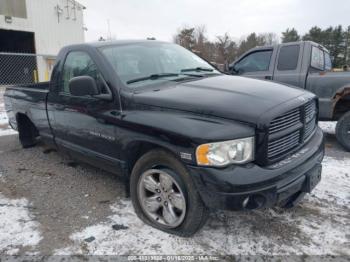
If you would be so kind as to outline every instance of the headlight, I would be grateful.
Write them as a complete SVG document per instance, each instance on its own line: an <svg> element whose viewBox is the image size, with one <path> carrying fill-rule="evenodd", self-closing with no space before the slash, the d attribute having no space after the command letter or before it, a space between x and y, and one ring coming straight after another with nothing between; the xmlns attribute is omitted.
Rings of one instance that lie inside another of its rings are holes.
<svg viewBox="0 0 350 262"><path fill-rule="evenodd" d="M239 139L222 142L204 144L197 147L196 152L196 156L197 164L204 166L225 166L229 164L241 164L249 162L254 160L254 137L250 137L248 138Z"/></svg>

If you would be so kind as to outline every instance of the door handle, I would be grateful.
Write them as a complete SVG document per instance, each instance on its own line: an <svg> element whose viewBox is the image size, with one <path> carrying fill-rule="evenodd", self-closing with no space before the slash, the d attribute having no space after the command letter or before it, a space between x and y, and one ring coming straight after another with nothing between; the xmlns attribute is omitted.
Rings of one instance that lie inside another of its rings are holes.
<svg viewBox="0 0 350 262"><path fill-rule="evenodd" d="M272 76L265 76L265 79L270 80L272 80Z"/></svg>

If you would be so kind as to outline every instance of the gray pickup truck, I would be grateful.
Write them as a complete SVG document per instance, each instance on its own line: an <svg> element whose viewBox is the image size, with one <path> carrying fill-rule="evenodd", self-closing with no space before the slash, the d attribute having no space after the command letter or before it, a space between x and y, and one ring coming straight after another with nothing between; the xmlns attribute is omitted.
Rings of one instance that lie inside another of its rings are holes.
<svg viewBox="0 0 350 262"><path fill-rule="evenodd" d="M308 41L301 41L282 44L271 46L257 47L252 49L245 53L229 66L230 74L239 75L260 79L270 80L302 88L315 93L319 98L319 119L329 121L338 121L336 129L336 136L341 145L350 151L350 72L333 72L331 58L329 53L326 48L314 42Z"/></svg>

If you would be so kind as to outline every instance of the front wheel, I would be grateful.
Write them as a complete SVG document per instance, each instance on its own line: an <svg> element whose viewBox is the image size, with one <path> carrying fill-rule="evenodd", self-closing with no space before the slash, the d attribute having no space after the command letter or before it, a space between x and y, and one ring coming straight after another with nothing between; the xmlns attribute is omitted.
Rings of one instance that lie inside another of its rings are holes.
<svg viewBox="0 0 350 262"><path fill-rule="evenodd" d="M346 113L338 120L336 127L336 136L339 143L348 151L350 151L350 111Z"/></svg>
<svg viewBox="0 0 350 262"><path fill-rule="evenodd" d="M147 153L138 160L132 172L130 182L130 189L133 205L136 213L141 220L150 225L165 232L182 236L190 236L197 232L204 224L208 215L208 210L204 205L186 169L180 161L170 154L162 150L154 150Z"/></svg>

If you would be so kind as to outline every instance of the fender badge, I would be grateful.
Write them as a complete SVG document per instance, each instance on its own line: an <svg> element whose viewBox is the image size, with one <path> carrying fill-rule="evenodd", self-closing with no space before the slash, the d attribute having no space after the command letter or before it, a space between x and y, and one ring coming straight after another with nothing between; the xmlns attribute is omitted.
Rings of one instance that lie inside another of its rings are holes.
<svg viewBox="0 0 350 262"><path fill-rule="evenodd" d="M180 152L180 156L182 159L191 160L192 160L192 154L188 153Z"/></svg>

